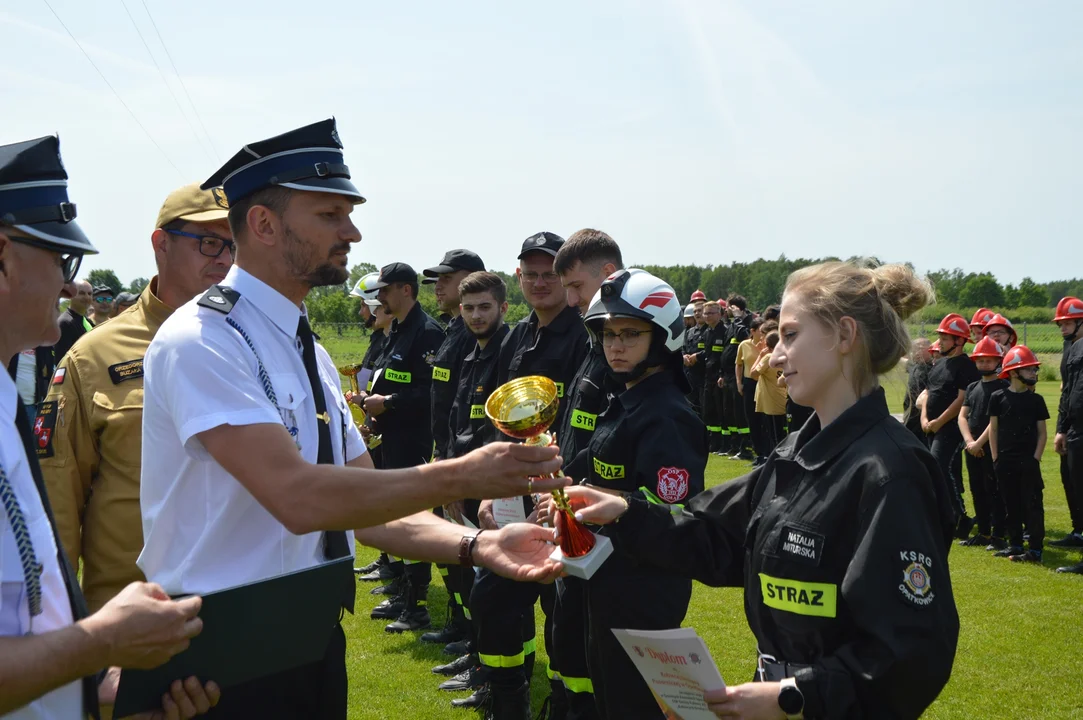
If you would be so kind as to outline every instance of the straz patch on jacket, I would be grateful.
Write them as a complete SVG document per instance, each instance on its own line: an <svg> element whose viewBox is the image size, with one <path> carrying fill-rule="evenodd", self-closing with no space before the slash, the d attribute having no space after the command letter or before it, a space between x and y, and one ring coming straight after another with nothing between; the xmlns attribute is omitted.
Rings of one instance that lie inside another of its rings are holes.
<svg viewBox="0 0 1083 720"><path fill-rule="evenodd" d="M432 375L432 379L437 381L446 382L450 382L450 369L437 366L433 366Z"/></svg>
<svg viewBox="0 0 1083 720"><path fill-rule="evenodd" d="M413 375L409 372L401 372L388 368L384 370L383 376L389 381L403 383L410 383Z"/></svg>
<svg viewBox="0 0 1083 720"><path fill-rule="evenodd" d="M592 459L594 471L601 477L605 479L623 479L625 476L625 466L609 464L601 461L596 457Z"/></svg>
<svg viewBox="0 0 1083 720"><path fill-rule="evenodd" d="M483 419L486 417L485 412L485 405L471 405L470 412L470 419Z"/></svg>
<svg viewBox="0 0 1083 720"><path fill-rule="evenodd" d="M808 616L835 618L837 613L837 586L829 583L816 583L777 578L759 572L763 601L765 605L777 610Z"/></svg>
<svg viewBox="0 0 1083 720"><path fill-rule="evenodd" d="M118 384L125 381L142 378L144 375L144 359L137 359L116 364L109 367L108 371L113 383Z"/></svg>
<svg viewBox="0 0 1083 720"><path fill-rule="evenodd" d="M782 557L813 566L819 566L825 545L825 537L820 534L788 526L783 526L779 540L778 549L778 554Z"/></svg>
<svg viewBox="0 0 1083 720"><path fill-rule="evenodd" d="M58 415L58 401L45 401L41 405L33 426L33 431L35 439L35 449L39 459L53 457L55 453L52 442Z"/></svg>
<svg viewBox="0 0 1083 720"><path fill-rule="evenodd" d="M558 398L564 398L564 383L560 382L555 382L556 389Z"/></svg>
<svg viewBox="0 0 1083 720"><path fill-rule="evenodd" d="M576 409L572 413L570 425L575 428L581 429L586 431L593 432L596 425L597 415Z"/></svg>
<svg viewBox="0 0 1083 720"><path fill-rule="evenodd" d="M931 587L931 576L932 558L920 552L903 550L899 552L899 558L902 580L898 588L904 599L919 607L925 607L931 604L935 597Z"/></svg>

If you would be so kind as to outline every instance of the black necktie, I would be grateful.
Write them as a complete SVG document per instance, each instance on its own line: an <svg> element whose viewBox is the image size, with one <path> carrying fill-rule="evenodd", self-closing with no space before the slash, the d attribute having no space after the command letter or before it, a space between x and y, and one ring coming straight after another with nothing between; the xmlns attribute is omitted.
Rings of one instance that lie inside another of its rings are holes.
<svg viewBox="0 0 1083 720"><path fill-rule="evenodd" d="M73 616L76 621L88 617L89 611L79 585L77 576L65 553L61 544L37 457L35 438L32 432L21 400L17 396L15 410L16 426L23 443L29 467L46 514L49 520L57 548L58 560L64 579ZM83 677L82 683L84 712L96 719L100 717L98 707L98 685L101 677L95 676Z"/></svg>
<svg viewBox="0 0 1083 720"><path fill-rule="evenodd" d="M298 325L297 333L302 345L302 357L312 392L316 411L319 442L318 453L318 464L334 464L331 435L329 425L330 421L323 388L319 376L315 350L314 336L306 316L301 314ZM345 531L323 531L323 548L326 559L331 560L349 556L349 547ZM353 612L353 598L356 591L354 575L350 572L350 587L346 595L346 608Z"/></svg>

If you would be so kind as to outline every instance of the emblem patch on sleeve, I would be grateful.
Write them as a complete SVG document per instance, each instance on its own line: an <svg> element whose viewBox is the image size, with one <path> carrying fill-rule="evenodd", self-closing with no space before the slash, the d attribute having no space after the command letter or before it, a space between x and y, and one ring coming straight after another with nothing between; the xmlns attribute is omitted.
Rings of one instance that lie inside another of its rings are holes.
<svg viewBox="0 0 1083 720"><path fill-rule="evenodd" d="M911 603L920 607L926 607L933 602L936 595L932 592L930 571L932 566L932 559L922 553L914 551L900 551L899 556L902 574L902 580L898 586L899 591L905 599Z"/></svg>
<svg viewBox="0 0 1083 720"><path fill-rule="evenodd" d="M61 367L56 369L51 382L52 385L62 385L66 377L66 368Z"/></svg>
<svg viewBox="0 0 1083 720"><path fill-rule="evenodd" d="M686 469L674 467L663 467L658 472L657 495L667 503L676 503L686 498L689 490L689 474Z"/></svg>
<svg viewBox="0 0 1083 720"><path fill-rule="evenodd" d="M54 401L44 401L41 406L33 426L33 431L36 443L35 449L39 459L53 457L55 453L52 443L58 412L58 403Z"/></svg>

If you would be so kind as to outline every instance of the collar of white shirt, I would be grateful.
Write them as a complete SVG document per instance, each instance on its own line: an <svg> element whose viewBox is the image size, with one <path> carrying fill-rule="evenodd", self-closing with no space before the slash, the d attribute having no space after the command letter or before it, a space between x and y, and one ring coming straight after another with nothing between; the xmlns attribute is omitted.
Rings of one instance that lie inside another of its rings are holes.
<svg viewBox="0 0 1083 720"><path fill-rule="evenodd" d="M244 298L248 300L277 327L290 338L296 338L299 320L302 313L307 314L303 304L300 308L289 299L263 281L237 265L233 265L220 285L234 289Z"/></svg>

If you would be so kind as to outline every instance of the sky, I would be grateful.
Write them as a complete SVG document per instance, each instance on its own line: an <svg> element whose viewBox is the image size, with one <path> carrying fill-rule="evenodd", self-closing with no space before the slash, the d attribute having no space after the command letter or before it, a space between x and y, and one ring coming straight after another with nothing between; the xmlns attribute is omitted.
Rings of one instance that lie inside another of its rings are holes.
<svg viewBox="0 0 1083 720"><path fill-rule="evenodd" d="M1083 155L1083 3L1003 0L933 2L816 0L597 0L590 2L341 2L106 0L25 0L0 3L6 61L0 67L0 144L58 132L80 223L102 253L85 259L83 269L112 268L123 282L155 273L149 237L166 194L185 183L205 180L243 145L334 115L355 183L369 201L353 213L364 240L350 252L350 263L406 261L420 271L457 246L476 250L491 269L512 270L522 239L544 229L566 236L583 226L604 229L620 242L627 264L727 264L765 258L873 255L887 261L909 261L922 271L958 267L1017 284L1026 275L1039 282L1083 275L1083 205L1079 201ZM55 16L50 6L105 76L104 81Z"/></svg>

